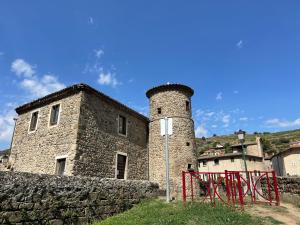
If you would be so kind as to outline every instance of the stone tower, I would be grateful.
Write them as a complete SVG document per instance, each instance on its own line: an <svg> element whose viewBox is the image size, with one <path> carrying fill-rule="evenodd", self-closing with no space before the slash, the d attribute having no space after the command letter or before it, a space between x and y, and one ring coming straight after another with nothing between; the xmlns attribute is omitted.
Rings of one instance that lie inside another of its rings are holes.
<svg viewBox="0 0 300 225"><path fill-rule="evenodd" d="M169 158L170 190L171 196L176 197L176 194L181 191L181 171L185 171L189 168L196 169L195 144L195 140L194 123L192 119L191 106L191 98L194 92L190 87L179 84L166 84L149 89L146 94L150 101L150 114L149 137L149 177L150 181L158 182L160 186L160 189L165 189L165 169L164 146L165 139L160 132L160 119L167 117L172 118L173 128L173 134L169 136Z"/></svg>

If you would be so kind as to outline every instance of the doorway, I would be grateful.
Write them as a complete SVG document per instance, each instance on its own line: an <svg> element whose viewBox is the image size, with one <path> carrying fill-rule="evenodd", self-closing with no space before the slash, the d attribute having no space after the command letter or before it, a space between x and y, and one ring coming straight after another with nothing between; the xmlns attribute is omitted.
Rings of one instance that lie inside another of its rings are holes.
<svg viewBox="0 0 300 225"><path fill-rule="evenodd" d="M126 179L127 177L127 173L126 175L127 169L127 155L123 153L117 153L117 160L116 165L117 163L116 170L116 178L119 179Z"/></svg>

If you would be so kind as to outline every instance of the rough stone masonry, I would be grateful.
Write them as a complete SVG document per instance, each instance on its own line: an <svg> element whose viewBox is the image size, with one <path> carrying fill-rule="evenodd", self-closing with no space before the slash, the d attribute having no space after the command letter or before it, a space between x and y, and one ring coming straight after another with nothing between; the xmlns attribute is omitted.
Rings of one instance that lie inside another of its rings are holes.
<svg viewBox="0 0 300 225"><path fill-rule="evenodd" d="M65 176L61 177L49 175L42 175L26 173L0 172L0 224L14 224L18 225L35 224L39 225L48 224L56 225L73 224L85 224L94 220L100 220L128 209L139 202L143 199L147 198L156 197L158 190L158 184L147 181L137 181L133 180L129 181L125 180L75 177L76 176L69 177Z"/></svg>

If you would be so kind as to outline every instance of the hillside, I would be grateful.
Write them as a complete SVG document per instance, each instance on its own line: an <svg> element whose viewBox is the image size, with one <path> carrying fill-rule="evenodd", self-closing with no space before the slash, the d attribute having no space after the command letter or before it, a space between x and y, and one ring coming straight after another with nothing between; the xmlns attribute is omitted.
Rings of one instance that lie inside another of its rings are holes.
<svg viewBox="0 0 300 225"><path fill-rule="evenodd" d="M300 129L296 130L286 131L281 132L271 133L263 132L265 133L246 134L246 142L251 142L255 141L255 137L258 136L262 137L264 152L273 153L277 153L282 151L288 148L292 142L297 141L295 140L300 140ZM219 143L226 146L227 145L237 144L238 143L237 136L234 134L231 135L217 136L204 139L198 138L196 140L197 149L197 153L200 154L204 151L215 146L218 142Z"/></svg>

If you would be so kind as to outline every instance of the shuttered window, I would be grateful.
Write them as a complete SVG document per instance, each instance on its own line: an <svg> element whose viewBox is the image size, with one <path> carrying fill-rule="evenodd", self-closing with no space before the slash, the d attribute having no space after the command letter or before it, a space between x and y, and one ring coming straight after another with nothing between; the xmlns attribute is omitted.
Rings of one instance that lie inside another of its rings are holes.
<svg viewBox="0 0 300 225"><path fill-rule="evenodd" d="M59 115L60 109L60 105L58 104L53 106L52 106L50 118L50 125L56 125L58 122Z"/></svg>
<svg viewBox="0 0 300 225"><path fill-rule="evenodd" d="M118 130L119 134L126 135L127 135L127 121L126 117L119 115L118 127L119 125Z"/></svg>
<svg viewBox="0 0 300 225"><path fill-rule="evenodd" d="M32 114L30 124L30 129L28 130L32 131L35 131L37 127L38 113L38 111L37 111L33 113Z"/></svg>

